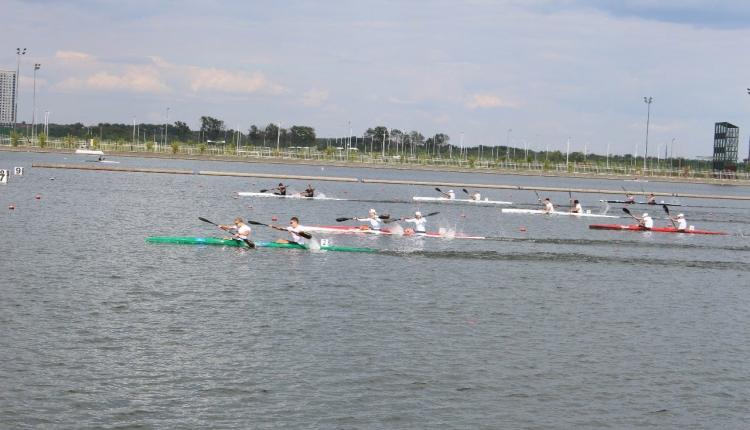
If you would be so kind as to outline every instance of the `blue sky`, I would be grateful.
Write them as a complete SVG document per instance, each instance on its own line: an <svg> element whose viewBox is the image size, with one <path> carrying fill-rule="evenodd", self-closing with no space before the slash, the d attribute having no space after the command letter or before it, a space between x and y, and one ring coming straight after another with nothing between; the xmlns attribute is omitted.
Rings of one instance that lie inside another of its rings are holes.
<svg viewBox="0 0 750 430"><path fill-rule="evenodd" d="M37 75L37 117L50 110L51 122L153 122L163 122L168 106L170 121L183 120L195 129L202 114L223 119L229 127L246 129L252 124L311 125L321 137L347 135L350 122L355 135L377 125L431 134L446 132L457 145L462 135L466 145L504 145L509 137L514 146L564 151L568 137L573 151L628 153L643 153L647 107L642 97L652 96L649 154L673 141L676 156L710 155L714 121L729 121L741 127L740 155L747 158L750 121L750 57L746 48L750 37L750 6L745 1L620 1L572 0L376 1L178 2L6 1L2 10L14 19L4 21L4 37L0 38L0 69L16 69L15 47L27 47L30 53L22 59L22 87L18 118L31 121L33 63L43 64Z"/></svg>

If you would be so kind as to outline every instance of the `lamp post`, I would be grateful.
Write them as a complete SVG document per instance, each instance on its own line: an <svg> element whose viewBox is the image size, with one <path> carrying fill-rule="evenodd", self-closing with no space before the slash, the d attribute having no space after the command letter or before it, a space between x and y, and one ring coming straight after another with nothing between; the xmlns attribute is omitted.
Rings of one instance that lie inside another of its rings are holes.
<svg viewBox="0 0 750 430"><path fill-rule="evenodd" d="M33 87L33 93L32 116L32 141L35 135L35 105L36 83L36 72L40 69L41 65L42 64L36 63L34 64Z"/></svg>
<svg viewBox="0 0 750 430"><path fill-rule="evenodd" d="M166 148L168 144L168 128L169 116L169 112L170 108L168 106L166 109L166 118L164 128L165 126L164 141L164 147Z"/></svg>
<svg viewBox="0 0 750 430"><path fill-rule="evenodd" d="M49 136L48 126L49 122L49 111L45 111L44 124L44 132L46 136Z"/></svg>
<svg viewBox="0 0 750 430"><path fill-rule="evenodd" d="M280 136L281 122L278 122L277 127L277 156L279 155L280 151Z"/></svg>
<svg viewBox="0 0 750 430"><path fill-rule="evenodd" d="M13 131L15 131L17 124L17 117L18 105L19 91L20 69L20 60L21 56L25 55L27 51L27 48L17 48L17 69L15 79L15 94L14 101L13 124Z"/></svg>
<svg viewBox="0 0 750 430"><path fill-rule="evenodd" d="M512 131L513 130L509 128L507 131L506 153L506 161L509 162L510 160L510 136Z"/></svg>
<svg viewBox="0 0 750 430"><path fill-rule="evenodd" d="M649 129L650 117L650 106L653 100L653 97L644 97L644 101L647 105L647 114L646 133L646 137L644 155L644 166L643 164L644 175L647 168L648 146Z"/></svg>

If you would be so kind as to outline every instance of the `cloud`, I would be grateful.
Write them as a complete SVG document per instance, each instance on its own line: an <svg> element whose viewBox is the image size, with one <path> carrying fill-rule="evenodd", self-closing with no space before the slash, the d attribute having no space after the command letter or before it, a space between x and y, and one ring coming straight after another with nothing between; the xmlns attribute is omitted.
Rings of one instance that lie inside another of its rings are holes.
<svg viewBox="0 0 750 430"><path fill-rule="evenodd" d="M191 66L185 67L178 66L177 71L184 73L188 76L190 89L195 92L206 91L220 91L230 93L244 93L248 94L262 92L273 94L279 94L287 91L286 88L271 81L259 72L250 73L242 72L236 72L212 68L203 68Z"/></svg>
<svg viewBox="0 0 750 430"><path fill-rule="evenodd" d="M464 104L470 109L509 108L514 108L518 106L518 104L512 101L507 100L492 94L475 94Z"/></svg>
<svg viewBox="0 0 750 430"><path fill-rule="evenodd" d="M327 90L322 90L314 88L304 93L303 97L302 102L305 106L314 107L318 107L322 105L327 99L328 101L329 93Z"/></svg>
<svg viewBox="0 0 750 430"><path fill-rule="evenodd" d="M117 74L105 71L98 72L86 77L81 78L77 77L71 77L61 82L57 87L64 90L77 90L81 89L115 91L126 91L144 93L161 93L166 92L170 89L162 80L158 70L150 66L144 67L129 66L125 72L121 74Z"/></svg>
<svg viewBox="0 0 750 430"><path fill-rule="evenodd" d="M54 57L59 60L66 61L90 61L94 59L94 57L88 54L80 52L72 51L56 51L55 55Z"/></svg>

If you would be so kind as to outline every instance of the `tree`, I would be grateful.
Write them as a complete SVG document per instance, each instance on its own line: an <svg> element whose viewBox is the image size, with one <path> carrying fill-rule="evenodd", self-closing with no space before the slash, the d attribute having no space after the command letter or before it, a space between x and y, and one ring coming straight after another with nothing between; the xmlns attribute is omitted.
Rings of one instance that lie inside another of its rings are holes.
<svg viewBox="0 0 750 430"><path fill-rule="evenodd" d="M248 131L248 136L251 144L255 145L260 143L263 139L263 131L258 128L257 126L253 125L252 125Z"/></svg>
<svg viewBox="0 0 750 430"><path fill-rule="evenodd" d="M273 123L270 123L266 126L264 131L267 145L271 145L271 143L276 143L278 136L280 139L280 133L279 129L277 125Z"/></svg>
<svg viewBox="0 0 750 430"><path fill-rule="evenodd" d="M201 128L200 130L206 140L216 140L223 139L225 128L224 122L215 118L208 116L201 116Z"/></svg>
<svg viewBox="0 0 750 430"><path fill-rule="evenodd" d="M302 126L291 126L291 133L293 140L297 145L306 146L310 146L314 144L315 140L315 132L312 127Z"/></svg>
<svg viewBox="0 0 750 430"><path fill-rule="evenodd" d="M172 132L178 141L186 142L190 139L191 135L191 131L188 125L184 122L180 121L176 121L174 124L174 130L169 132Z"/></svg>

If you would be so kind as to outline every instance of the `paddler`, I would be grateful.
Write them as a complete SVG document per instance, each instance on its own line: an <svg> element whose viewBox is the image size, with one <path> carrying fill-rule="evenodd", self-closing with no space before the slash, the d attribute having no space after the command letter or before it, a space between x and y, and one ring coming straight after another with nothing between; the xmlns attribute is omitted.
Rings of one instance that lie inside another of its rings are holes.
<svg viewBox="0 0 750 430"><path fill-rule="evenodd" d="M685 218L684 214L680 213L675 217L669 217L669 218L673 223L677 223L676 228L679 231L686 231L687 229L687 222Z"/></svg>
<svg viewBox="0 0 750 430"><path fill-rule="evenodd" d="M426 233L426 218L422 217L421 211L416 211L413 218L406 218L402 221L415 224L413 231L418 234L422 234Z"/></svg>
<svg viewBox="0 0 750 430"><path fill-rule="evenodd" d="M543 202L542 202L544 206L543 210L545 214L548 214L554 212L554 207L549 197L548 197L546 198L545 198Z"/></svg>
<svg viewBox="0 0 750 430"><path fill-rule="evenodd" d="M643 229L647 229L648 230L652 229L654 225L654 221L653 220L649 215L648 213L643 213L641 217L634 216L634 218L638 221L638 225Z"/></svg>
<svg viewBox="0 0 750 430"><path fill-rule="evenodd" d="M476 201L480 201L481 199L481 194L478 192L476 192L470 195L470 199Z"/></svg>
<svg viewBox="0 0 750 430"><path fill-rule="evenodd" d="M288 231L292 238L292 240L282 239L277 239L275 243L295 243L301 245L305 245L305 239L298 234L303 231L303 227L299 223L299 218L295 216L290 218L290 225L287 227L282 227L274 225L270 226L273 228L282 231Z"/></svg>
<svg viewBox="0 0 750 430"><path fill-rule="evenodd" d="M219 225L219 229L220 228L227 231L235 230L233 234L232 239L239 240L243 240L243 241L248 239L252 231L250 227L246 225L241 217L234 218L234 223L230 225Z"/></svg>
<svg viewBox="0 0 750 430"><path fill-rule="evenodd" d="M277 187L273 189L276 190L273 195L286 195L287 187L283 183L279 183Z"/></svg>
<svg viewBox="0 0 750 430"><path fill-rule="evenodd" d="M455 199L456 196L454 190L451 189L446 193L439 190L437 190L441 192L441 194L445 196L445 198L452 200Z"/></svg>
<svg viewBox="0 0 750 430"><path fill-rule="evenodd" d="M361 221L365 221L369 222L369 226L366 225L359 227L363 229L368 229L378 231L381 229L381 220L378 215L375 209L370 209L368 213L368 218L361 218L355 217L354 220Z"/></svg>
<svg viewBox="0 0 750 430"><path fill-rule="evenodd" d="M582 214L583 210L579 200L575 199L572 204L569 212L571 213Z"/></svg>
<svg viewBox="0 0 750 430"><path fill-rule="evenodd" d="M655 195L652 193L650 193L648 197L647 204L651 205L655 205L657 204Z"/></svg>
<svg viewBox="0 0 750 430"><path fill-rule="evenodd" d="M629 193L627 193L626 196L626 202L627 204L631 204L635 203L635 197L633 194Z"/></svg>
<svg viewBox="0 0 750 430"><path fill-rule="evenodd" d="M302 193L299 194L303 197L307 197L311 198L314 197L314 189L309 183L307 187Z"/></svg>

